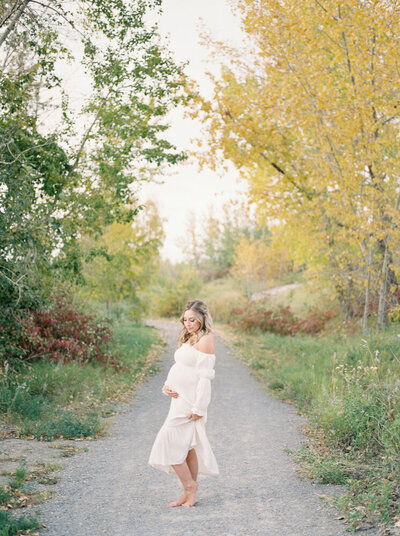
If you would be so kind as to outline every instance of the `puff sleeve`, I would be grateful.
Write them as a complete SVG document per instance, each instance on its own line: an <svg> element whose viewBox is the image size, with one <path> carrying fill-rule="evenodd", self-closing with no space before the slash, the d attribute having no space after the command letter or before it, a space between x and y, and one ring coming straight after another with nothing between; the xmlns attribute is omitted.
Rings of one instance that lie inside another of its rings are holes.
<svg viewBox="0 0 400 536"><path fill-rule="evenodd" d="M201 416L205 415L211 399L211 381L215 376L215 372L214 368L215 364L215 354L209 354L198 351L196 367L196 372L198 379L196 390L196 396L194 405L192 409L192 413Z"/></svg>

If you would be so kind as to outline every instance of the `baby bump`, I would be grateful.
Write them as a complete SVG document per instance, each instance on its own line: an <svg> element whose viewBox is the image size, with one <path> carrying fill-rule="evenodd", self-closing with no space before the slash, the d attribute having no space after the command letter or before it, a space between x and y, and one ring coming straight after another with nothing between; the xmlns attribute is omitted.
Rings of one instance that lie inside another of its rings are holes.
<svg viewBox="0 0 400 536"><path fill-rule="evenodd" d="M187 398L192 399L194 394L197 381L197 377L193 369L193 372L190 367L183 366L177 362L170 370L166 380L165 384L169 387Z"/></svg>

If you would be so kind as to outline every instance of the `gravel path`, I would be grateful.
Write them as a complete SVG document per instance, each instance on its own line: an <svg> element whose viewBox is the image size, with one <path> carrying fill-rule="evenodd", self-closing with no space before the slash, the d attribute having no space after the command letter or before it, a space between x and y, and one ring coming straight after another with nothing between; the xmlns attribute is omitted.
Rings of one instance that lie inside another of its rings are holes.
<svg viewBox="0 0 400 536"><path fill-rule="evenodd" d="M60 484L56 486L55 497L40 507L47 527L40 534L55 536L189 536L234 536L245 535L288 536L341 536L346 534L344 525L334 517L334 512L324 506L318 495L330 493L332 487L314 485L294 472L292 462L283 449L299 447L303 439L297 428L304 422L291 407L269 397L261 384L252 378L244 365L236 360L218 336L216 348L216 377L213 383L213 395L208 414L207 433L220 467L220 476L202 478L199 482L198 502L194 508L168 508L167 503L178 496L180 489L177 477L154 469L146 463L157 432L168 412L169 401L160 391L173 358L178 330L176 324L157 321L156 326L162 328L169 347L162 357L161 372L139 387L131 405L117 416L109 431L109 436L90 444L88 452L73 458L63 473Z"/></svg>

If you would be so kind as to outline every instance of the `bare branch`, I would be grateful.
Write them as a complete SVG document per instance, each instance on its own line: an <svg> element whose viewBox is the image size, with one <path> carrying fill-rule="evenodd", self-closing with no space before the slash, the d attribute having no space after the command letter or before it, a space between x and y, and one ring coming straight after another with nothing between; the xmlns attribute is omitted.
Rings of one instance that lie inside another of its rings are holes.
<svg viewBox="0 0 400 536"><path fill-rule="evenodd" d="M0 22L0 27L3 27L6 22L10 19L15 12L15 11L18 7L20 3L20 0L16 0L16 1L11 7L5 14L3 17Z"/></svg>
<svg viewBox="0 0 400 536"><path fill-rule="evenodd" d="M39 5L50 10L54 12L58 15L74 29L81 37L86 39L86 37L80 30L75 27L74 22L74 21L69 19L61 12L52 6L48 4L43 3L37 0L29 0L32 2L31 3Z"/></svg>
<svg viewBox="0 0 400 536"><path fill-rule="evenodd" d="M83 137L74 162L67 176L71 176L76 169L78 165L83 152L84 147L87 142L92 131L95 125L98 120L101 113L111 93L110 89L102 101L92 122L86 131Z"/></svg>
<svg viewBox="0 0 400 536"><path fill-rule="evenodd" d="M0 161L0 165L11 165L17 162L23 154L36 149L40 147L45 147L43 146L49 145L49 142L44 142L44 143L36 145L32 147L30 147L22 151L15 157L11 151L8 144L7 143L7 148L9 152L14 158L14 160L10 161L11 162L5 161Z"/></svg>
<svg viewBox="0 0 400 536"><path fill-rule="evenodd" d="M24 0L20 7L19 8L14 15L10 23L0 38L0 47L1 47L10 34L14 29L16 25L16 24L22 15L31 0Z"/></svg>
<svg viewBox="0 0 400 536"><path fill-rule="evenodd" d="M315 3L326 13L328 13L328 10L317 0L315 0Z"/></svg>
<svg viewBox="0 0 400 536"><path fill-rule="evenodd" d="M9 277L2 271L0 269L0 277L3 277L15 287L17 287L18 291L18 298L16 304L17 306L21 299L22 293L22 286L19 282L28 274L23 274L15 281Z"/></svg>

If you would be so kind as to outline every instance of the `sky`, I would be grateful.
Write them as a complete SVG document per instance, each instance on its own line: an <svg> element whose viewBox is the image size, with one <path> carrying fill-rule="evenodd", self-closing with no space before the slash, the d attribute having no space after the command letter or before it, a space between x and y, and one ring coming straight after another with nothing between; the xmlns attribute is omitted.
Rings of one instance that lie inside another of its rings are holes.
<svg viewBox="0 0 400 536"><path fill-rule="evenodd" d="M156 202L161 216L164 220L165 242L161 253L163 257L175 262L184 261L184 253L179 245L180 240L184 235L189 223L191 214L195 215L198 222L207 214L212 204L215 217L222 213L222 205L231 199L239 199L246 188L244 181L240 180L235 169L231 166L228 172L222 175L207 169L200 171L195 161L186 161L171 168L167 176L157 178L157 182L163 180L163 184L144 184L138 197L142 203L149 199ZM217 66L209 60L207 49L199 44L199 31L201 26L206 27L217 39L239 44L241 40L239 22L232 14L225 0L163 0L163 12L160 22L160 33L168 38L169 48L178 62L189 62L185 72L198 83L203 94L210 95L212 87L206 75L207 71L217 72ZM172 112L169 118L171 128L167 138L181 150L190 149L190 140L201 135L199 121L183 117L183 110L179 109Z"/></svg>

